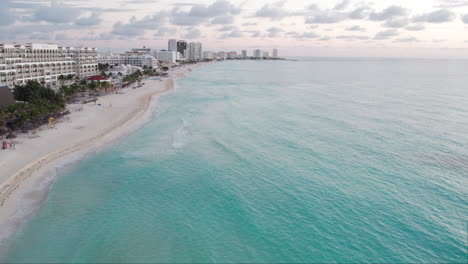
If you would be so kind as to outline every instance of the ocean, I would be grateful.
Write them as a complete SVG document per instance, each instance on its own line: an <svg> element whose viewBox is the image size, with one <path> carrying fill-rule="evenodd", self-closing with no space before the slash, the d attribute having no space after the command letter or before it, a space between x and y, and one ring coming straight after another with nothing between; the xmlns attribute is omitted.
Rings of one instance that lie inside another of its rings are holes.
<svg viewBox="0 0 468 264"><path fill-rule="evenodd" d="M0 262L43 263L65 262L84 263L139 263L143 262L178 263L467 263L468 175L468 61L453 60L343 59L310 58L299 61L229 61L204 65L176 82L176 91L161 98L153 119L131 136L61 172L40 209L4 246Z"/></svg>

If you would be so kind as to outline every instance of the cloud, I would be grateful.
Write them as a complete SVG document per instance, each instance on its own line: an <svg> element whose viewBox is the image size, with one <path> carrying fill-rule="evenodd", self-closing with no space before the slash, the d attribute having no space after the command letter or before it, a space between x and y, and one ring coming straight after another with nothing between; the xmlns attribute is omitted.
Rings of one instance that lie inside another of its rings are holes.
<svg viewBox="0 0 468 264"><path fill-rule="evenodd" d="M468 14L464 15L461 17L461 19L465 24L468 24Z"/></svg>
<svg viewBox="0 0 468 264"><path fill-rule="evenodd" d="M300 39L316 38L318 38L321 36L313 32L305 32L303 33L296 36L296 37Z"/></svg>
<svg viewBox="0 0 468 264"><path fill-rule="evenodd" d="M396 17L398 18L393 18L386 21L383 25L384 27L393 28L401 28L407 26L409 23L409 19L405 17Z"/></svg>
<svg viewBox="0 0 468 264"><path fill-rule="evenodd" d="M217 30L220 31L231 31L235 29L237 29L237 27L232 25L226 25Z"/></svg>
<svg viewBox="0 0 468 264"><path fill-rule="evenodd" d="M286 11L284 7L285 1L282 1L271 4L266 4L253 15L256 17L270 18L272 20L281 20L291 14L287 11Z"/></svg>
<svg viewBox="0 0 468 264"><path fill-rule="evenodd" d="M169 35L175 35L177 33L177 29L176 28L168 27L162 27L158 29L154 35L156 37L161 37Z"/></svg>
<svg viewBox="0 0 468 264"><path fill-rule="evenodd" d="M224 38L236 38L243 37L243 33L236 28L237 29L232 30L229 34L225 34L221 37Z"/></svg>
<svg viewBox="0 0 468 264"><path fill-rule="evenodd" d="M391 19L397 17L401 16L405 16L408 14L408 10L402 7L393 5L388 7L380 12L371 12L369 16L369 19L373 21L382 21Z"/></svg>
<svg viewBox="0 0 468 264"><path fill-rule="evenodd" d="M189 39L193 39L200 38L201 36L201 31L195 28L190 29L184 36L183 34L183 38Z"/></svg>
<svg viewBox="0 0 468 264"><path fill-rule="evenodd" d="M15 22L15 15L12 8L11 10L10 7L10 3L7 1L0 1L0 26L7 26Z"/></svg>
<svg viewBox="0 0 468 264"><path fill-rule="evenodd" d="M217 25L229 24L233 24L234 22L234 17L232 16L218 16L213 19L211 23Z"/></svg>
<svg viewBox="0 0 468 264"><path fill-rule="evenodd" d="M425 29L425 26L422 24L417 24L415 25L411 25L405 28L406 30L411 31L421 31Z"/></svg>
<svg viewBox="0 0 468 264"><path fill-rule="evenodd" d="M69 38L66 34L60 33L55 35L55 40L61 41L62 40L69 40Z"/></svg>
<svg viewBox="0 0 468 264"><path fill-rule="evenodd" d="M382 31L377 33L374 38L374 39L379 40L387 39L391 37L398 36L400 34L399 31L395 30L396 29L392 29L390 30Z"/></svg>
<svg viewBox="0 0 468 264"><path fill-rule="evenodd" d="M144 34L145 30L144 28L139 27L132 23L126 24L125 24L121 22L116 22L118 23L114 24L113 29L111 33L115 35L128 36L139 36Z"/></svg>
<svg viewBox="0 0 468 264"><path fill-rule="evenodd" d="M41 6L35 9L30 20L33 21L43 21L53 23L67 23L72 22L79 17L82 11L78 8L68 6L60 2L53 0L49 6Z"/></svg>
<svg viewBox="0 0 468 264"><path fill-rule="evenodd" d="M367 36L357 35L339 35L341 36L337 36L336 39L351 40L366 40L371 39Z"/></svg>
<svg viewBox="0 0 468 264"><path fill-rule="evenodd" d="M468 6L468 1L464 0L440 0L441 4L440 4L435 7L440 8L455 8L464 7Z"/></svg>
<svg viewBox="0 0 468 264"><path fill-rule="evenodd" d="M336 10L343 10L347 8L349 6L350 2L349 0L343 0L343 1L339 3L336 5L335 6L333 9Z"/></svg>
<svg viewBox="0 0 468 264"><path fill-rule="evenodd" d="M363 19L367 17L369 12L370 12L370 8L366 7L359 7L349 13L349 18L354 19Z"/></svg>
<svg viewBox="0 0 468 264"><path fill-rule="evenodd" d="M206 6L196 4L191 6L190 10L188 11L181 10L179 7L174 8L171 13L171 22L176 25L187 26L197 25L202 23L206 21L211 18L232 15L236 15L240 13L241 9L224 0L218 0L210 5Z"/></svg>
<svg viewBox="0 0 468 264"><path fill-rule="evenodd" d="M441 9L433 12L420 15L414 18L413 21L418 22L438 23L442 23L449 22L453 21L456 17L455 13L447 9Z"/></svg>
<svg viewBox="0 0 468 264"><path fill-rule="evenodd" d="M276 37L279 33L283 32L283 29L276 27L272 27L268 29L267 28L268 33L268 37L272 38Z"/></svg>
<svg viewBox="0 0 468 264"><path fill-rule="evenodd" d="M88 17L79 18L79 19L75 21L75 24L79 26L92 26L99 25L102 21L97 13L93 13Z"/></svg>
<svg viewBox="0 0 468 264"><path fill-rule="evenodd" d="M261 35L260 31L254 31L250 32L251 34L251 36L249 37L256 38L257 38L261 36Z"/></svg>
<svg viewBox="0 0 468 264"><path fill-rule="evenodd" d="M407 42L405 43L414 42L418 42L420 41L416 38L412 37L408 37L406 38L399 38L394 41L397 42Z"/></svg>
<svg viewBox="0 0 468 264"><path fill-rule="evenodd" d="M29 36L30 41L31 40L49 40L50 38L50 33L34 33Z"/></svg>
<svg viewBox="0 0 468 264"><path fill-rule="evenodd" d="M352 26L345 29L345 30L350 31L359 31L363 32L367 30L366 29L360 26L356 25L354 26Z"/></svg>
<svg viewBox="0 0 468 264"><path fill-rule="evenodd" d="M331 24L340 22L345 20L349 17L346 13L326 10L327 11L318 12L306 18L305 23L308 24Z"/></svg>
<svg viewBox="0 0 468 264"><path fill-rule="evenodd" d="M140 36L144 34L146 30L156 30L162 26L166 23L167 14L163 11L150 16L147 16L139 20L134 17L127 23L118 22L114 24L113 29L111 33L115 35L126 36Z"/></svg>
<svg viewBox="0 0 468 264"><path fill-rule="evenodd" d="M247 23L243 23L242 26L255 26L258 24L254 22L245 22Z"/></svg>

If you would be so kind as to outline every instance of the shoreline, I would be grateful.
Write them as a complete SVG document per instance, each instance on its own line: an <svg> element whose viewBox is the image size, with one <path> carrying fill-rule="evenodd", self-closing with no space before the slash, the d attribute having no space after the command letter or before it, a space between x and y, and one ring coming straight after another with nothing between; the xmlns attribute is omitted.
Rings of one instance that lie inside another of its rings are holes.
<svg viewBox="0 0 468 264"><path fill-rule="evenodd" d="M38 133L39 138L27 138L27 135L21 135L18 140L25 140L19 144L14 152L0 154L0 162L3 167L9 164L1 160L3 156L14 162L10 169L14 171L15 167L22 166L9 175L0 175L0 244L12 236L19 227L28 221L40 207L47 196L51 185L58 176L57 171L68 165L77 163L86 157L111 146L133 133L153 118L154 111L160 97L173 91L175 79L184 77L187 72L202 65L194 64L171 69L171 76L161 81L146 79L144 87L128 90L122 94L114 94L97 98L101 106L97 106L91 103L83 105L84 110L70 113L70 122L59 122L56 129L43 129ZM26 160L22 162L17 160L28 154L30 148L37 148L37 145L47 145L49 139L54 140L55 146L46 146L50 149L30 154L31 161ZM67 134L60 139L60 134ZM73 138L69 143L67 139ZM87 130L84 134L81 130Z"/></svg>

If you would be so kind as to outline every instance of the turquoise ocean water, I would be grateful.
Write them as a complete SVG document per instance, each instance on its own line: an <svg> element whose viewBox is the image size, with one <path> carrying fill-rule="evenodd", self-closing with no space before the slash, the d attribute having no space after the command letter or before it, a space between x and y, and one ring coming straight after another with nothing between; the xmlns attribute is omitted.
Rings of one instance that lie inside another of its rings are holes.
<svg viewBox="0 0 468 264"><path fill-rule="evenodd" d="M463 263L467 262L468 176L468 61L403 60L311 59L306 61L233 61L211 64L198 69L176 83L177 91L161 99L155 118L133 135L112 147L84 160L57 179L41 209L4 246L0 262L153 262L176 263L198 262L235 263L363 262L384 263Z"/></svg>

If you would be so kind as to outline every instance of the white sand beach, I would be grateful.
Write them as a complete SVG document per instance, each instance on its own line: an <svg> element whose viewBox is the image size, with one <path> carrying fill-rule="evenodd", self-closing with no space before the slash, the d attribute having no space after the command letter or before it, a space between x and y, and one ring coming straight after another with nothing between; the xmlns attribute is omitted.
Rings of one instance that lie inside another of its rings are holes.
<svg viewBox="0 0 468 264"><path fill-rule="evenodd" d="M153 110L159 96L169 92L173 89L173 79L181 76L198 65L189 65L173 69L170 73L171 77L165 78L161 81L147 79L143 81L145 85L136 89L127 89L123 94L115 94L99 97L97 104L93 103L68 106L71 114L57 122L55 128L41 127L35 135L29 134L24 134L15 139L16 143L16 149L0 150L0 241L11 235L18 226L22 224L45 197L48 189L55 176L55 171L66 163L77 161L88 153L93 152L106 147L136 130L152 117Z"/></svg>

